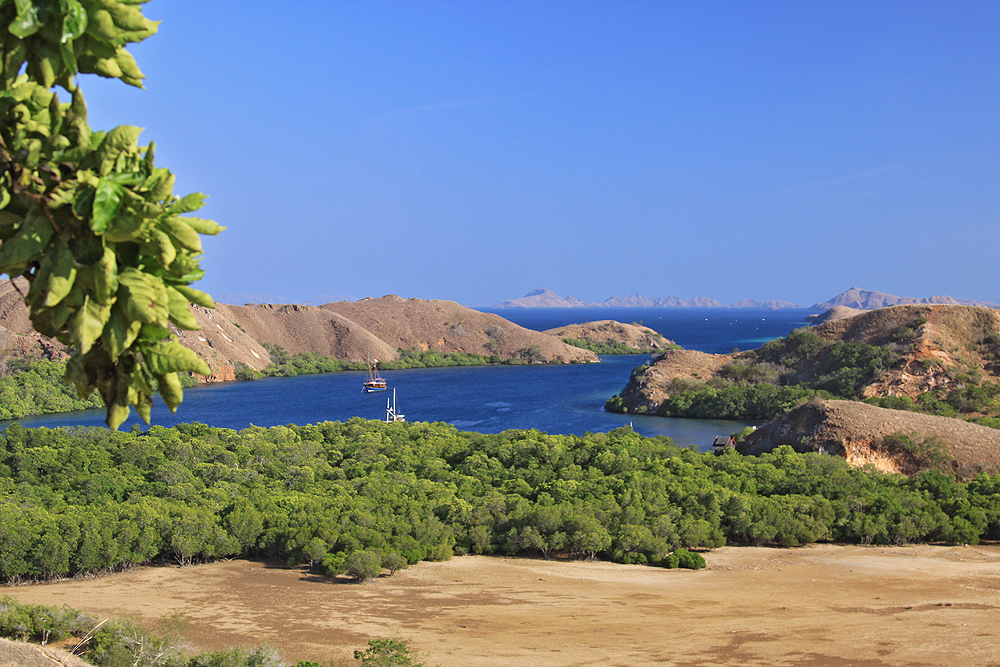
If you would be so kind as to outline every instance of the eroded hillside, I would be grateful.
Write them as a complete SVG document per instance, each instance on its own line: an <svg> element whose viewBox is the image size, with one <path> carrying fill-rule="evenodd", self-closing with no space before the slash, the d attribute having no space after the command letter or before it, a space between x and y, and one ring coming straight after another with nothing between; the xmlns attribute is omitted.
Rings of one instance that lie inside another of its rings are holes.
<svg viewBox="0 0 1000 667"><path fill-rule="evenodd" d="M787 445L800 452L817 451L843 457L854 466L871 465L885 472L911 474L929 468L949 470L967 478L982 470L993 471L1000 469L1000 430L990 428L956 419L882 408L855 401L811 401L788 412L751 433L736 447L741 453L755 455L769 452L782 445Z"/></svg>

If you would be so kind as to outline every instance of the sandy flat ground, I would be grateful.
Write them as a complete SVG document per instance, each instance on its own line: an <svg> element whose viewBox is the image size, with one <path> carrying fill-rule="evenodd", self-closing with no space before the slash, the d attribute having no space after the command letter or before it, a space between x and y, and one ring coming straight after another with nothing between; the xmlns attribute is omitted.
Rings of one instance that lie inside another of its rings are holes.
<svg viewBox="0 0 1000 667"><path fill-rule="evenodd" d="M189 567L151 567L108 577L5 589L21 601L52 605L67 604L99 616L126 615L153 620L175 613L188 621L184 637L201 650L267 642L279 648L287 660L343 660L373 637L405 639L430 666L459 667L530 665L651 666L754 665L767 666L1000 665L1000 546L950 547L859 547L817 545L796 549L728 547L706 554L709 568L696 572L596 562L567 562L468 556L441 563L425 563L362 585L339 583L298 570L243 559Z"/></svg>

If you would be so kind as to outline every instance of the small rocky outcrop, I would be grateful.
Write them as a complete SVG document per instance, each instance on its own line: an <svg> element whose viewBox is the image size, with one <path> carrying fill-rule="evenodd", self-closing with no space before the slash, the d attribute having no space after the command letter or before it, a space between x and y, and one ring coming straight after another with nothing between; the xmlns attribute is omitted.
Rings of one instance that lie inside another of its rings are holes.
<svg viewBox="0 0 1000 667"><path fill-rule="evenodd" d="M808 402L758 428L737 445L737 450L742 454L756 455L771 451L780 446L787 445L800 452L822 452L843 457L852 465L861 466L870 464L883 471L910 474L926 467L937 455L945 455L937 460L966 477L980 470L1000 470L1000 431L957 419L882 408L855 401L828 400Z"/></svg>
<svg viewBox="0 0 1000 667"><path fill-rule="evenodd" d="M651 365L641 366L633 371L627 384L620 394L631 412L637 411L654 413L663 401L669 398L672 384L675 379L705 382L714 377L733 358L733 354L723 355L712 354L691 350L670 350L657 357Z"/></svg>
<svg viewBox="0 0 1000 667"><path fill-rule="evenodd" d="M572 324L547 330L543 332L563 340L568 339L582 340L590 343L603 344L622 345L638 351L651 352L669 349L677 346L673 342L667 339L661 334L650 328L639 324L628 324L611 320L602 320L578 324Z"/></svg>
<svg viewBox="0 0 1000 667"><path fill-rule="evenodd" d="M811 324L816 325L847 318L864 312L863 310L842 306L836 306L818 314L813 314L806 316L805 321Z"/></svg>

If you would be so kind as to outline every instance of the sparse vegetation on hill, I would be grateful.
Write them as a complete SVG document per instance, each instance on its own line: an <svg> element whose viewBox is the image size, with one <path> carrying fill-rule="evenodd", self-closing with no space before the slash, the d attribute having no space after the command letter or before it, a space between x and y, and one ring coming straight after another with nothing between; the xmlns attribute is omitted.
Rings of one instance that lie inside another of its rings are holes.
<svg viewBox="0 0 1000 667"><path fill-rule="evenodd" d="M578 324L573 324L548 330L545 333L558 337L565 343L603 355L612 354L649 354L662 351L681 348L658 332L637 322L627 324L611 320L603 320Z"/></svg>
<svg viewBox="0 0 1000 667"><path fill-rule="evenodd" d="M813 397L863 400L879 406L973 419L994 426L1000 413L1000 313L991 309L960 306L897 306L797 330L754 351L725 355L689 355L667 352L648 368L637 368L624 391L607 403L608 410L652 413L675 417L770 419Z"/></svg>

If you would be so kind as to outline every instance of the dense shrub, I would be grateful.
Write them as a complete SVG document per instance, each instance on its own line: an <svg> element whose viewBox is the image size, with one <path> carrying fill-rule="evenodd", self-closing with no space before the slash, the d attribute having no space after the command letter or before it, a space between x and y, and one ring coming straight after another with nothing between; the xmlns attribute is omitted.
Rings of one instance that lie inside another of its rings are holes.
<svg viewBox="0 0 1000 667"><path fill-rule="evenodd" d="M787 447L754 459L732 453L716 456L678 448L665 437L643 438L628 428L582 436L548 435L532 430L492 434L464 433L444 424L410 423L388 424L355 419L307 426L251 427L238 431L191 424L122 433L96 428L28 429L13 423L0 440L0 578L9 582L115 571L158 560L183 564L231 556L252 556L320 566L328 573L376 576L382 570L463 553L605 558L626 562L668 565L678 549L710 549L729 542L788 546L816 541L883 543L934 540L971 542L997 533L1000 522L1000 476L979 475L971 484L936 482L930 494L929 478L914 480L850 468L842 459L816 454L796 454Z"/></svg>

